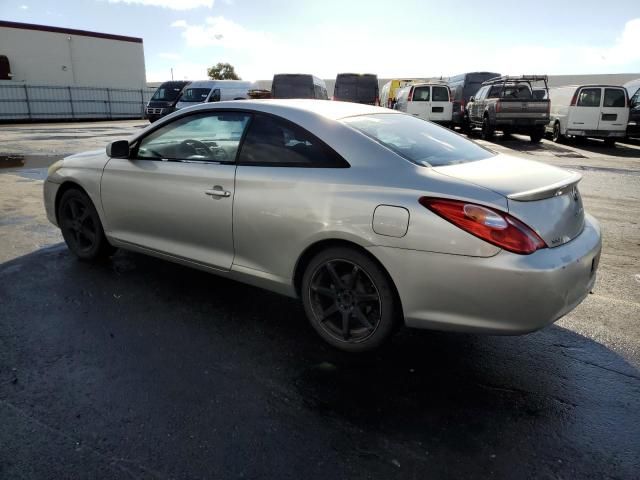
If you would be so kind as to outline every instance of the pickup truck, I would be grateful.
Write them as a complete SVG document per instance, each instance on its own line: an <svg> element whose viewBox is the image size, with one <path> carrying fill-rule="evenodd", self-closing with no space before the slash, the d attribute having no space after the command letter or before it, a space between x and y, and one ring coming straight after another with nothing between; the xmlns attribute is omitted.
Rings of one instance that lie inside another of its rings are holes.
<svg viewBox="0 0 640 480"><path fill-rule="evenodd" d="M513 133L520 133L529 135L533 143L539 143L545 134L545 127L549 122L550 116L549 112L550 104L548 97L547 76L504 76L486 81L467 104L467 114L472 127L480 127L482 131L482 138L488 140L492 138L496 130L500 130L506 135ZM543 82L547 95L533 94L534 89L533 84L538 82Z"/></svg>

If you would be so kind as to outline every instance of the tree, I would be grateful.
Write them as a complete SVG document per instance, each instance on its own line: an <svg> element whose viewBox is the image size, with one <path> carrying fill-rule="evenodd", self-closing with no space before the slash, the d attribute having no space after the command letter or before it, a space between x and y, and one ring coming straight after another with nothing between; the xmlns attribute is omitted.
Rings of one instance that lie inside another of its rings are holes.
<svg viewBox="0 0 640 480"><path fill-rule="evenodd" d="M242 80L236 73L234 68L231 64L219 62L214 66L207 69L207 73L210 79L215 80Z"/></svg>

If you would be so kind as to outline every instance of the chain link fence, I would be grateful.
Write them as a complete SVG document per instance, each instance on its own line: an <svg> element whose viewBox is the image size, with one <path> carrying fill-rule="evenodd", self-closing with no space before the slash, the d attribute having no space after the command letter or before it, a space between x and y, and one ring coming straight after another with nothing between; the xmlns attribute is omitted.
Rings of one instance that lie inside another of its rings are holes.
<svg viewBox="0 0 640 480"><path fill-rule="evenodd" d="M20 121L79 120L133 119L144 117L144 107L155 91L155 88L132 89L86 87L16 84L0 84L0 122Z"/></svg>

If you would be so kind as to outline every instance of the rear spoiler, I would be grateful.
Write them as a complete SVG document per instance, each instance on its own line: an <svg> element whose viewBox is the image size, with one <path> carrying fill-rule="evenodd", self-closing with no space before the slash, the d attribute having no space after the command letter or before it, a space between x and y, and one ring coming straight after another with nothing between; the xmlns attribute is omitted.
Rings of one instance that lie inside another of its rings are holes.
<svg viewBox="0 0 640 480"><path fill-rule="evenodd" d="M582 175L576 172L570 172L571 176L568 178L557 183L542 187L526 191L513 194L507 196L508 199L518 201L534 201L563 195L574 189L577 184L581 181Z"/></svg>

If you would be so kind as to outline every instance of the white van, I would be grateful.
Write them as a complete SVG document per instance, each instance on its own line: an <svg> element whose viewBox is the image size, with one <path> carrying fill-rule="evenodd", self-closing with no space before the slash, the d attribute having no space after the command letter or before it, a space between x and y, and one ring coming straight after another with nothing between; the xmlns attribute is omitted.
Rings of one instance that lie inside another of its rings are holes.
<svg viewBox="0 0 640 480"><path fill-rule="evenodd" d="M177 110L200 103L209 102L214 102L228 100L234 100L249 99L248 93L252 86L252 82L237 80L205 80L191 82L182 92L181 96L175 107Z"/></svg>
<svg viewBox="0 0 640 480"><path fill-rule="evenodd" d="M400 89L397 93L395 109L418 117L424 120L430 121L444 125L450 126L452 121L452 115L453 105L451 101L450 91L447 85L443 83L424 82L426 83L413 83Z"/></svg>
<svg viewBox="0 0 640 480"><path fill-rule="evenodd" d="M575 86L554 87L549 89L550 107L550 121L546 128L547 132L551 132L554 142L560 142L568 136L600 138L604 139L606 145L613 146L617 139L625 138L629 114L627 91L623 87L611 85L587 85Z"/></svg>

